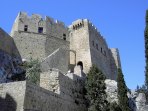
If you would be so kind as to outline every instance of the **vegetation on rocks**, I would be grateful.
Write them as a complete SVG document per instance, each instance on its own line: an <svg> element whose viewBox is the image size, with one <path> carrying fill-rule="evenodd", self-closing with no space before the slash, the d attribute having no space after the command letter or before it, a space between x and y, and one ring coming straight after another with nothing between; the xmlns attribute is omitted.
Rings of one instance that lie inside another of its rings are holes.
<svg viewBox="0 0 148 111"><path fill-rule="evenodd" d="M23 66L26 70L26 79L27 79L32 82L36 84L39 84L40 78L40 74L41 72L39 60L35 60L31 59L30 60L29 62L25 62Z"/></svg>

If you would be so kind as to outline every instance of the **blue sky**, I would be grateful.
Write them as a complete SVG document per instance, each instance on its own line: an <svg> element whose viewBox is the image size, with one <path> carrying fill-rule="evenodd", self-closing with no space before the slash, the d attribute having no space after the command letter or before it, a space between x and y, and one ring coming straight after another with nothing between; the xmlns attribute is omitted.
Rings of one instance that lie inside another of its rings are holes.
<svg viewBox="0 0 148 111"><path fill-rule="evenodd" d="M0 22L0 27L9 33L11 30L12 25L19 11L24 11L29 13L30 15L34 13L42 14L43 16L47 15L56 19L63 21L66 25L70 25L72 21L81 18L87 18L95 25L106 40L110 48L111 47L115 47L119 48L121 58L122 68L127 86L132 89L136 88L137 84L142 85L144 82L145 59L144 50L144 39L145 17L145 12L148 7L148 0L51 0L1 0L0 15L1 13Z"/></svg>

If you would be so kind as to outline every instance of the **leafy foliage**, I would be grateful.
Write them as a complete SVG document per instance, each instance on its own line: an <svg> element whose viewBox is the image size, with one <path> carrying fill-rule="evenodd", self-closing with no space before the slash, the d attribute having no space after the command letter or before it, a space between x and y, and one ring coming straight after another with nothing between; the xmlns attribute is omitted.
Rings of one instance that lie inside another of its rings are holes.
<svg viewBox="0 0 148 111"><path fill-rule="evenodd" d="M26 78L30 81L36 84L39 84L40 78L40 73L41 73L39 60L35 60L31 59L30 62L25 62L24 65L23 65L26 70Z"/></svg>
<svg viewBox="0 0 148 111"><path fill-rule="evenodd" d="M148 9L146 12L146 21L145 34L145 55L146 61L145 74L145 83L148 90Z"/></svg>
<svg viewBox="0 0 148 111"><path fill-rule="evenodd" d="M148 88L148 9L146 12L146 21L145 34L145 55L146 61L145 74L145 83Z"/></svg>
<svg viewBox="0 0 148 111"><path fill-rule="evenodd" d="M85 84L86 92L86 97L88 101L88 111L109 111L108 104L107 99L106 101L107 96L105 91L106 87L104 81L105 81L105 77L103 73L98 69L97 68L97 67L93 65L90 69L90 70L87 75L86 86Z"/></svg>
<svg viewBox="0 0 148 111"><path fill-rule="evenodd" d="M115 102L111 103L110 104L110 111L122 111L118 104Z"/></svg>
<svg viewBox="0 0 148 111"><path fill-rule="evenodd" d="M118 97L119 105L122 110L123 111L130 111L130 109L128 105L128 103L127 90L128 90L124 80L124 77L121 69L119 67L118 72L117 81L118 93Z"/></svg>

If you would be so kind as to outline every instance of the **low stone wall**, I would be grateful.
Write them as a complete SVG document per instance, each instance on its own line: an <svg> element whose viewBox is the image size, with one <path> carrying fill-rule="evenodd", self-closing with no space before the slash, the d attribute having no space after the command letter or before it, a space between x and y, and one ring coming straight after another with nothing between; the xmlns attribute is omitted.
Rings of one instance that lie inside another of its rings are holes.
<svg viewBox="0 0 148 111"><path fill-rule="evenodd" d="M67 98L53 92L40 87L27 81L24 81L20 82L16 82L0 84L0 107L4 108L0 111L84 111L86 110L84 105L83 104L79 104L74 101L71 101Z"/></svg>
<svg viewBox="0 0 148 111"><path fill-rule="evenodd" d="M25 94L26 86L26 82L24 81L20 82L16 82L6 83L0 84L0 111L23 111L24 102Z"/></svg>
<svg viewBox="0 0 148 111"><path fill-rule="evenodd" d="M42 88L29 83L27 83L26 88L26 94L25 98L24 111L85 111L85 109L84 105L80 104L79 105L71 101L70 101L66 98L64 98L59 95L47 90Z"/></svg>
<svg viewBox="0 0 148 111"><path fill-rule="evenodd" d="M49 71L41 73L40 76L40 86L48 90L60 95L61 97L61 98L65 99L66 98L67 100L72 102L75 103L83 105L85 101L84 100L83 90L84 82L84 78L80 77L77 75L72 73L62 74L59 70L55 69L50 69Z"/></svg>

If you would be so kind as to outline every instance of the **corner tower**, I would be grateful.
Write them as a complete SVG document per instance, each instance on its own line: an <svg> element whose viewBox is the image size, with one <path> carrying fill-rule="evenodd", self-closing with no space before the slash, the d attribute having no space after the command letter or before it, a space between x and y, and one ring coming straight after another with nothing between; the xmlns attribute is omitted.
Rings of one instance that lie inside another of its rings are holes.
<svg viewBox="0 0 148 111"><path fill-rule="evenodd" d="M71 26L69 26L70 33L69 37L70 35L70 50L73 50L70 53L70 65L81 65L83 70L85 73L89 71L89 69L91 66L92 65L91 60L90 50L89 35L89 26L88 28L89 21L86 19L80 19L78 20L73 22Z"/></svg>
<svg viewBox="0 0 148 111"><path fill-rule="evenodd" d="M108 78L116 80L117 71L117 67L114 60L113 56L110 49L107 44L105 39L103 37L98 31L97 29L89 20L85 19L80 19L78 20L73 22L71 26L69 27L70 29L70 50L71 50L75 51L75 56L71 51L70 56L70 64L81 65L85 73L89 73L88 72L90 68L93 64L97 66L106 76Z"/></svg>

